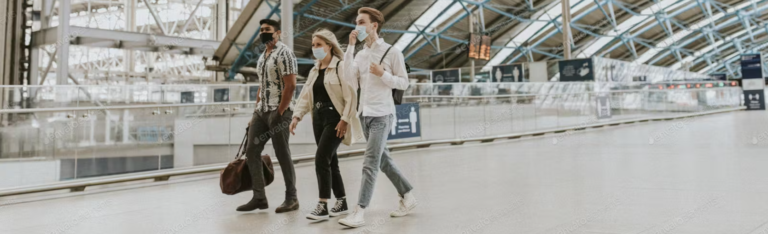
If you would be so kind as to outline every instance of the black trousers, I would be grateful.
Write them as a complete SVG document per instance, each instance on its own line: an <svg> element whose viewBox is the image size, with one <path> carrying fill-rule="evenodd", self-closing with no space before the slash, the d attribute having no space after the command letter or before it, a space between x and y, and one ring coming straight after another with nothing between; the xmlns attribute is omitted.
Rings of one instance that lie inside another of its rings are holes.
<svg viewBox="0 0 768 234"><path fill-rule="evenodd" d="M317 149L315 156L316 173L319 189L319 198L324 199L329 199L332 189L336 198L340 198L345 197L345 192L338 164L338 157L336 152L343 139L336 136L337 131L335 129L341 117L336 110L330 107L323 107L314 111L313 116L313 128Z"/></svg>
<svg viewBox="0 0 768 234"><path fill-rule="evenodd" d="M261 155L267 142L271 139L283 176L286 185L285 200L297 199L296 182L294 167L289 146L289 127L293 111L287 110L280 116L278 110L273 111L263 112L256 111L253 115L248 133L248 139L246 151L247 163L251 175L254 194L254 198L259 199L266 199L265 190L265 182L263 176L263 171Z"/></svg>

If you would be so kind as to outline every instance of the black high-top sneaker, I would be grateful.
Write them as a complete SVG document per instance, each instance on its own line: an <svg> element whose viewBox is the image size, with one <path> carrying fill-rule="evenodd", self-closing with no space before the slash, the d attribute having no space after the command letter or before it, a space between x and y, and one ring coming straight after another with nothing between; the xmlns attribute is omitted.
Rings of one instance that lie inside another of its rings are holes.
<svg viewBox="0 0 768 234"><path fill-rule="evenodd" d="M337 200L333 208L331 208L330 212L330 216L333 217L339 216L344 214L348 214L349 212L346 200L346 198L337 198Z"/></svg>
<svg viewBox="0 0 768 234"><path fill-rule="evenodd" d="M316 220L328 220L329 218L329 212L327 207L327 203L325 202L320 201L317 205L316 209L307 215L307 219Z"/></svg>

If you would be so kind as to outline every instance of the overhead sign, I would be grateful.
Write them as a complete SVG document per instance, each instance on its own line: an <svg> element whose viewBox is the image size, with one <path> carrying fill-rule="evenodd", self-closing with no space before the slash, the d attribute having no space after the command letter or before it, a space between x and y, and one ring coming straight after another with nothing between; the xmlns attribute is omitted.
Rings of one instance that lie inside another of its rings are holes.
<svg viewBox="0 0 768 234"><path fill-rule="evenodd" d="M481 41L482 39L481 43L479 59L488 60L490 60L491 44L491 37L487 35L483 35Z"/></svg>
<svg viewBox="0 0 768 234"><path fill-rule="evenodd" d="M714 73L709 75L712 79L717 80L727 80L727 78L726 74L722 73Z"/></svg>
<svg viewBox="0 0 768 234"><path fill-rule="evenodd" d="M761 54L741 54L741 71L743 79L758 78L762 79L764 77L762 73L761 60Z"/></svg>
<svg viewBox="0 0 768 234"><path fill-rule="evenodd" d="M433 70L431 73L431 78L433 83L460 83L460 69L448 69L446 70Z"/></svg>
<svg viewBox="0 0 768 234"><path fill-rule="evenodd" d="M419 103L404 103L396 106L396 114L394 119L390 130L390 134L387 140L401 139L405 138L420 137L421 135L420 122L421 124Z"/></svg>
<svg viewBox="0 0 768 234"><path fill-rule="evenodd" d="M524 82L524 70L522 64L511 64L505 65L493 66L491 71L492 81L495 82Z"/></svg>
<svg viewBox="0 0 768 234"><path fill-rule="evenodd" d="M563 82L594 81L594 75L593 60L590 58L586 59L582 59L568 60L559 61L560 81Z"/></svg>
<svg viewBox="0 0 768 234"><path fill-rule="evenodd" d="M468 48L468 54L469 58L473 58L476 59L480 58L481 37L481 35L479 34L470 34L470 36Z"/></svg>
<svg viewBox="0 0 768 234"><path fill-rule="evenodd" d="M596 96L597 118L600 119L607 119L612 117L611 110L610 101L610 97L609 95L605 93L601 93Z"/></svg>

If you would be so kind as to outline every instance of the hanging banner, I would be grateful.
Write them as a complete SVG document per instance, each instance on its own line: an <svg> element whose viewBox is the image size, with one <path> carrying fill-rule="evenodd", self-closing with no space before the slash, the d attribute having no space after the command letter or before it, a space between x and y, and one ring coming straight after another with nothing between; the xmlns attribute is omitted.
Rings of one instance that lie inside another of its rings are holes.
<svg viewBox="0 0 768 234"><path fill-rule="evenodd" d="M524 70L522 64L510 64L506 65L493 66L491 74L493 78L492 82L524 82Z"/></svg>
<svg viewBox="0 0 768 234"><path fill-rule="evenodd" d="M433 70L431 73L431 79L435 86L434 86L438 95L450 95L453 88L453 84L438 85L444 83L460 83L460 73L461 75L460 69L450 69L448 70Z"/></svg>
<svg viewBox="0 0 768 234"><path fill-rule="evenodd" d="M596 96L597 118L598 119L608 119L612 117L611 111L610 100L610 96L605 93L601 93Z"/></svg>
<svg viewBox="0 0 768 234"><path fill-rule="evenodd" d="M431 78L433 83L460 83L460 69L448 69L446 70L433 70L431 73Z"/></svg>
<svg viewBox="0 0 768 234"><path fill-rule="evenodd" d="M419 103L404 103L396 106L396 114L394 119L390 130L390 134L388 140L402 139L405 138L420 137L421 135L420 122L421 124Z"/></svg>
<svg viewBox="0 0 768 234"><path fill-rule="evenodd" d="M590 58L586 59L581 59L567 60L559 61L560 82L571 82L590 81L594 81L594 75L593 60Z"/></svg>

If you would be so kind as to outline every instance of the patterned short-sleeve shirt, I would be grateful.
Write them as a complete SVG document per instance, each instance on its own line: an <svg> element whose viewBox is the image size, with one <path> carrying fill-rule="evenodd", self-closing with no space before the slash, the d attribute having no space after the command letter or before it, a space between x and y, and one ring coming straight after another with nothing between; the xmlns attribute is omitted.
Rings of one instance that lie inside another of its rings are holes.
<svg viewBox="0 0 768 234"><path fill-rule="evenodd" d="M260 93L260 101L255 110L263 112L277 110L280 104L284 87L284 81L282 77L298 73L297 60L292 50L282 43L278 41L272 52L268 56L264 52L259 59L256 67L259 77L261 90ZM295 102L296 101L292 99L289 105L289 110L293 110ZM291 98L295 95L291 93Z"/></svg>

